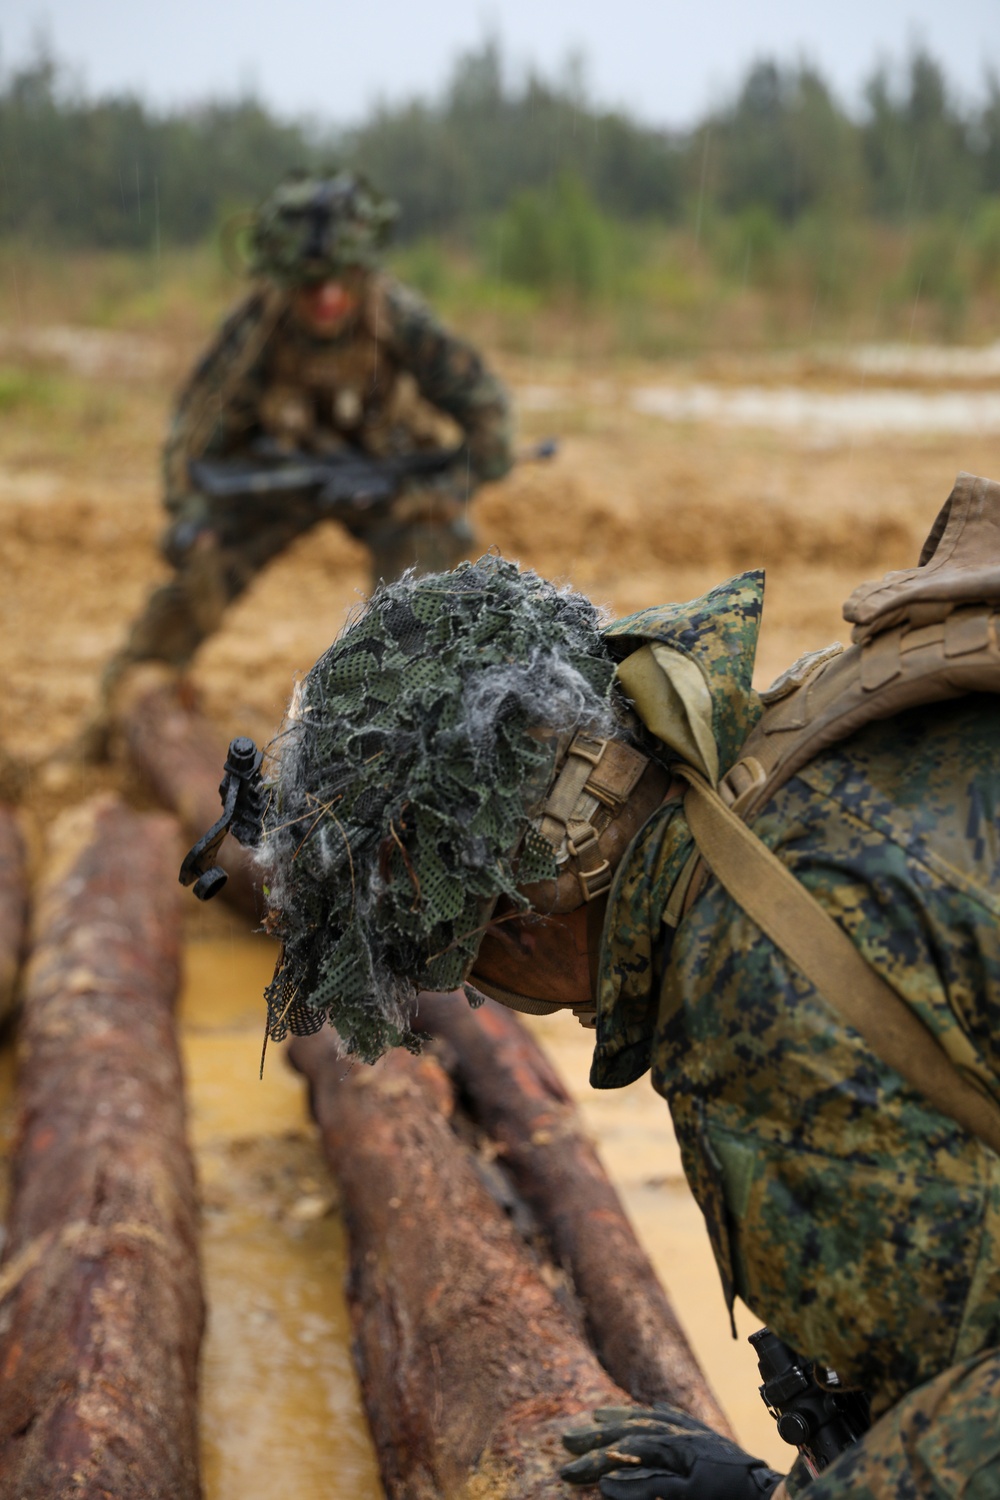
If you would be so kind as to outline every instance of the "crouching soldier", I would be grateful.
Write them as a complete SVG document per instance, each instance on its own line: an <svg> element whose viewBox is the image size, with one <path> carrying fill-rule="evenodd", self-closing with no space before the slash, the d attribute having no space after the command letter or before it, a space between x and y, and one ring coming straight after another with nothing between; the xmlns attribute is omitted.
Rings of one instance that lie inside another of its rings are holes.
<svg viewBox="0 0 1000 1500"><path fill-rule="evenodd" d="M621 1088L647 1072L672 1112L687 1177L704 1214L728 1305L742 1297L827 1397L850 1398L865 1415L833 1449L805 1419L793 1431L801 1456L783 1477L684 1415L665 1409L612 1412L568 1435L567 1481L597 1485L611 1500L749 1500L807 1492L811 1500L932 1500L1000 1495L1000 643L1000 485L962 475L915 568L858 589L846 606L854 644L805 658L762 696L751 688L764 578L747 572L691 603L664 605L604 626L587 601L497 558L384 587L303 680L273 755L270 794L255 834L284 954L267 996L272 1037L334 1023L346 1050L370 1062L392 1045L419 1045L419 991L460 988L531 1013L567 1008L596 1028L591 1083Z"/></svg>
<svg viewBox="0 0 1000 1500"><path fill-rule="evenodd" d="M90 730L91 754L100 755L111 691L129 664L152 659L182 668L259 571L324 516L338 519L370 551L372 584L414 567L423 572L451 567L470 547L469 501L480 482L502 478L512 464L512 418L506 390L471 346L444 329L421 299L390 277L378 264L396 209L358 176L344 172L325 180L291 178L255 214L247 239L254 287L228 317L179 398L164 450L165 503L171 519L161 547L175 575L154 593L103 677L101 712ZM458 441L441 442L446 428Z"/></svg>

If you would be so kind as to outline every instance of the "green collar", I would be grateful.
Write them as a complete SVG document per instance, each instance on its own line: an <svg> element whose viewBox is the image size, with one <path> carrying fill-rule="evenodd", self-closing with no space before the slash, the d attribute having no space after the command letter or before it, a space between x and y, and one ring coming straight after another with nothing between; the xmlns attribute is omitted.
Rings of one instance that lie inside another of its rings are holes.
<svg viewBox="0 0 1000 1500"><path fill-rule="evenodd" d="M692 602L651 607L615 622L602 632L612 653L623 666L625 658L647 645L667 647L667 655L654 651L654 656L667 661L663 674L669 677L669 652L694 663L704 680L710 701L711 732L716 748L719 775L724 774L738 757L739 750L759 717L760 703L751 685L763 604L764 573L754 569L728 580ZM692 695L680 684L675 684L689 703ZM643 705L637 704L641 718Z"/></svg>
<svg viewBox="0 0 1000 1500"><path fill-rule="evenodd" d="M692 602L648 608L614 623L603 634L619 663L618 677L645 724L665 747L666 757L698 765L715 781L738 759L739 751L761 713L761 703L751 684L763 601L763 572L753 571L735 577ZM671 800L651 817L621 861L610 896L599 961L597 995L597 1037L590 1082L596 1087L620 1087L632 1081L648 1069L658 1004L657 984L670 934L663 926L663 912L694 848L680 800Z"/></svg>

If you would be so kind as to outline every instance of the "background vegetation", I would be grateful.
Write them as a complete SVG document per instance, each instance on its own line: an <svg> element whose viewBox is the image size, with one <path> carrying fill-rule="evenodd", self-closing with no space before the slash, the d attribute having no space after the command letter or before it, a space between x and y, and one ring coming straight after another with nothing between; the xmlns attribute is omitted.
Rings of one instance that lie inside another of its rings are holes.
<svg viewBox="0 0 1000 1500"><path fill-rule="evenodd" d="M687 133L658 131L591 102L580 64L568 63L559 77L512 76L496 40L459 59L440 96L381 107L357 127L342 129L276 118L253 97L161 114L132 97L88 98L50 54L0 77L0 241L3 263L28 275L45 256L101 254L121 272L100 279L112 304L141 313L143 297L157 295L123 260L137 257L152 276L188 257L193 274L207 285L212 270L193 248L214 242L233 261L224 226L291 169L347 161L362 167L401 204L397 267L452 315L495 321L494 335L519 348L538 337L538 321L557 309L606 328L608 344L650 353L696 345L815 337L832 332L989 338L1000 323L1000 79L988 71L976 101L961 101L933 57L917 49L899 66L879 65L867 83L860 111L850 114L811 65L758 62L732 97Z"/></svg>

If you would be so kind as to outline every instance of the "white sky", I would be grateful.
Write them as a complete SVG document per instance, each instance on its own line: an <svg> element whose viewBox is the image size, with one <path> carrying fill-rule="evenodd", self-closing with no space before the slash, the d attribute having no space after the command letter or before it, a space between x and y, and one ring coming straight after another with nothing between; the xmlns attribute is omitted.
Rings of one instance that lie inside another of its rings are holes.
<svg viewBox="0 0 1000 1500"><path fill-rule="evenodd" d="M879 58L902 59L915 39L926 45L967 99L979 95L986 63L1000 72L1000 0L742 0L528 0L486 4L457 0L187 0L5 0L0 10L0 62L5 72L27 59L41 30L90 93L133 91L162 106L234 95L249 88L283 114L347 123L361 118L373 102L436 92L458 52L478 45L489 30L499 33L514 64L533 63L545 76L557 73L571 50L583 51L592 97L654 123L683 127L728 93L752 60L762 55L814 61L847 104L856 104L861 84Z"/></svg>

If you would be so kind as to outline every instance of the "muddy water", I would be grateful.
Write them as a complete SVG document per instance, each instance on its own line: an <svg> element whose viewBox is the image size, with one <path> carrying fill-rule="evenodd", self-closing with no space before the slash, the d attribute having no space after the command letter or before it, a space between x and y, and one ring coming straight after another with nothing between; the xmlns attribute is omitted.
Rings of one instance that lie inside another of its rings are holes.
<svg viewBox="0 0 1000 1500"><path fill-rule="evenodd" d="M274 966L274 952L267 939L235 936L190 944L179 1020L189 1091L190 1129L201 1181L204 1209L202 1251L209 1315L202 1370L202 1465L206 1500L328 1500L333 1493L369 1500L382 1494L350 1359L347 1314L342 1290L346 1251L334 1194L306 1109L304 1091L277 1050L267 1060L263 1080L258 1079L263 1013L261 994Z"/></svg>
<svg viewBox="0 0 1000 1500"><path fill-rule="evenodd" d="M204 1199L203 1257L210 1316L204 1355L202 1441L206 1500L327 1500L332 1493L351 1493L358 1500L374 1500L381 1492L349 1355L347 1318L342 1289L347 1250L332 1187L306 1113L304 1091L277 1048L268 1053L263 1082L258 1080L262 1019L261 993L273 968L274 952L267 940L242 936L233 934L190 943L180 1016L191 1125ZM777 1438L756 1393L756 1368L744 1335L758 1325L747 1314L739 1319L741 1342L733 1343L701 1216L685 1185L665 1105L642 1083L615 1094L595 1094L588 1089L589 1041L575 1022L555 1017L532 1023L575 1095L636 1226L670 1292L686 1329L741 1439L748 1447L784 1467L788 1451Z"/></svg>
<svg viewBox="0 0 1000 1500"><path fill-rule="evenodd" d="M617 398L634 411L672 423L695 423L779 433L790 439L820 440L876 439L887 436L925 436L929 434L994 434L1000 432L1000 396L991 391L922 391L903 388L838 391L810 390L798 385L721 385L703 381L672 384L640 385L616 391L606 382L596 382L587 394L594 407ZM572 407L580 395L569 388L535 385L520 392L521 406L532 411L558 413ZM880 366L873 362L872 371L878 373Z"/></svg>
<svg viewBox="0 0 1000 1500"><path fill-rule="evenodd" d="M685 387L647 386L632 391L630 399L635 410L673 422L703 422L843 439L854 435L872 438L887 434L921 435L930 432L969 434L1000 431L1000 396L990 392L916 392L905 390L882 390L847 392L809 392L795 386L721 389L706 383L694 383Z"/></svg>
<svg viewBox="0 0 1000 1500"><path fill-rule="evenodd" d="M733 1339L719 1278L702 1216L686 1184L667 1106L645 1078L622 1090L593 1091L588 1081L592 1047L591 1036L570 1017L556 1015L528 1021L545 1045L577 1103L640 1239L654 1264L697 1355L742 1444L780 1470L788 1469L794 1451L781 1441L758 1395L759 1373L746 1336L760 1327L760 1321L739 1303L736 1308L737 1340Z"/></svg>

